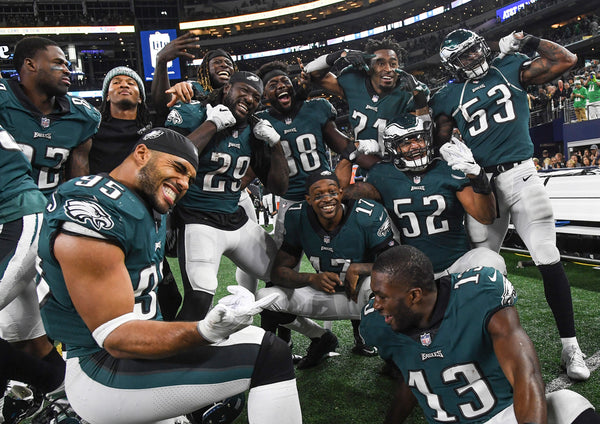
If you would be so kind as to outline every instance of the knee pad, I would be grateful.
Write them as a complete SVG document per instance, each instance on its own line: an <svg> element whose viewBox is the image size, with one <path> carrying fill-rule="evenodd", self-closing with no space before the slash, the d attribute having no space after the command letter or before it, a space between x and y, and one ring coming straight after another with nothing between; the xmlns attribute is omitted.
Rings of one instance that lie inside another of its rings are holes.
<svg viewBox="0 0 600 424"><path fill-rule="evenodd" d="M250 388L294 379L295 375L290 347L285 342L270 332L265 332L256 362L253 374L252 373Z"/></svg>
<svg viewBox="0 0 600 424"><path fill-rule="evenodd" d="M552 265L560 261L560 253L558 249L554 243L548 242L543 242L536 245L534 250L529 252L531 255L534 262L537 266L542 265Z"/></svg>
<svg viewBox="0 0 600 424"><path fill-rule="evenodd" d="M477 262L485 266L492 267L500 271L503 275L507 275L506 263L501 255L489 249L485 248L477 248L473 250L475 251L478 259Z"/></svg>
<svg viewBox="0 0 600 424"><path fill-rule="evenodd" d="M570 390L564 389L550 393L546 395L547 405L547 420L548 424L562 424L571 423L582 413L589 408L594 409L591 403L581 395Z"/></svg>

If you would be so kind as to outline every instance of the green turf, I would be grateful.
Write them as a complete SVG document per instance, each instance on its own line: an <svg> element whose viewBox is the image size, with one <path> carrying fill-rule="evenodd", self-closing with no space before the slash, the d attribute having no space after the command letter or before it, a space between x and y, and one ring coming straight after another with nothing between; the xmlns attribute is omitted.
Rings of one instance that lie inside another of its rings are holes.
<svg viewBox="0 0 600 424"><path fill-rule="evenodd" d="M354 355L350 352L353 344L352 328L349 321L338 321L333 323L333 331L340 341L339 356L328 358L315 368L296 371L304 424L357 424L382 422L392 397L393 382L389 378L380 376L379 371L383 363L379 357L367 358ZM559 360L561 345L551 312L545 300L539 271L534 267L517 268L517 262L531 259L511 253L503 253L507 264L508 278L516 288L519 296L517 307L524 327L532 339L540 358L544 380L547 384L560 374ZM600 350L600 317L598 312L600 303L600 271L588 266L565 262L565 267L571 283L579 342L584 352L591 355ZM597 372L593 372L591 378L586 382L573 384L570 388L584 395L596 406L600 406L600 379ZM226 294L226 285L235 284L235 267L228 259L223 258L218 276L219 284L217 299ZM293 333L294 353L304 354L308 345L308 340L299 334ZM426 423L420 410L416 410L406 422L410 424ZM311 272L310 264L304 259L301 270ZM174 272L178 279L178 267L175 260L170 260ZM245 413L235 423L245 423L247 419ZM257 316L255 324L260 324Z"/></svg>

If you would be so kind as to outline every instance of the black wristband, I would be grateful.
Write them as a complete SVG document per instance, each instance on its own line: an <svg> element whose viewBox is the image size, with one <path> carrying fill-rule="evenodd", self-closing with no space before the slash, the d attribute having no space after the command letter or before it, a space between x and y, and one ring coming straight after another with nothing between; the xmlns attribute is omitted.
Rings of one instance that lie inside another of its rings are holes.
<svg viewBox="0 0 600 424"><path fill-rule="evenodd" d="M522 45L521 50L527 52L534 52L538 49L541 39L538 37L529 34L524 37Z"/></svg>
<svg viewBox="0 0 600 424"><path fill-rule="evenodd" d="M341 56L345 51L346 50L340 50L333 53L328 54L326 57L326 62L330 67L334 65L335 63Z"/></svg>
<svg viewBox="0 0 600 424"><path fill-rule="evenodd" d="M417 95L414 95L414 102L415 110L421 109L428 106L427 97L427 96L424 91L420 91Z"/></svg>
<svg viewBox="0 0 600 424"><path fill-rule="evenodd" d="M353 142L349 142L345 149L340 153L341 158L349 160L350 162L354 162L357 156L357 151L356 147Z"/></svg>
<svg viewBox="0 0 600 424"><path fill-rule="evenodd" d="M490 182L484 169L482 168L479 174L475 178L471 178L470 180L472 188L475 193L482 194L486 195L492 193L492 188Z"/></svg>

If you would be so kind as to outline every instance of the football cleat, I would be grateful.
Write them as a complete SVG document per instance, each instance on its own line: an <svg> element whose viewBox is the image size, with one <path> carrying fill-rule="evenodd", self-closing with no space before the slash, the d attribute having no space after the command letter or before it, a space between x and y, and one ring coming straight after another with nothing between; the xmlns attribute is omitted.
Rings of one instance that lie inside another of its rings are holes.
<svg viewBox="0 0 600 424"><path fill-rule="evenodd" d="M491 51L485 40L480 36L472 31L464 29L458 29L448 34L442 43L440 49L440 56L442 64L450 73L462 79L475 79L480 78L486 75L489 69L489 65L488 60L491 55Z"/></svg>
<svg viewBox="0 0 600 424"><path fill-rule="evenodd" d="M434 153L432 138L432 128L431 121L425 121L411 114L400 114L391 120L384 130L383 137L384 148L386 153L390 156L396 168L402 171L422 171L430 164Z"/></svg>
<svg viewBox="0 0 600 424"><path fill-rule="evenodd" d="M338 338L329 330L328 330L319 338L313 339L310 344L307 351L307 355L300 360L297 365L297 369L304 369L316 366L329 352L334 351L338 345Z"/></svg>
<svg viewBox="0 0 600 424"><path fill-rule="evenodd" d="M584 361L585 356L577 345L569 345L562 350L560 363L562 368L566 370L568 377L574 380L587 380L590 376L590 371Z"/></svg>
<svg viewBox="0 0 600 424"><path fill-rule="evenodd" d="M241 393L224 400L213 404L187 415L190 424L231 424L242 412L245 405L245 393Z"/></svg>

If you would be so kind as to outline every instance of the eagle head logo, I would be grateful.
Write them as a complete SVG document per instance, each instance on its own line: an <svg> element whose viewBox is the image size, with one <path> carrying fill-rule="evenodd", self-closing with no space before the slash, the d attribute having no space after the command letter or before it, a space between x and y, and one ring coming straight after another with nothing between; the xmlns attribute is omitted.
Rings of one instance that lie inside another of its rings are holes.
<svg viewBox="0 0 600 424"><path fill-rule="evenodd" d="M64 207L65 213L72 219L83 224L88 222L97 230L108 230L114 227L114 222L108 213L98 204L92 201L76 200L67 200Z"/></svg>

